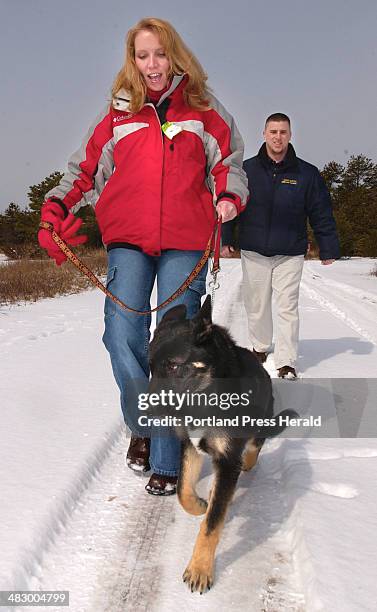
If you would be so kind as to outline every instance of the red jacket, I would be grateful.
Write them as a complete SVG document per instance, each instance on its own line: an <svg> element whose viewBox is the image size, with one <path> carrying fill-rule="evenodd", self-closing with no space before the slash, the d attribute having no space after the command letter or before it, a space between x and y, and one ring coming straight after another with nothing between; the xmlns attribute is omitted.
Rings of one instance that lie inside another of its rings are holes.
<svg viewBox="0 0 377 612"><path fill-rule="evenodd" d="M239 213L246 204L248 194L246 177L242 169L243 142L232 118L213 96L210 100L211 109L207 111L193 110L185 104L182 93L188 77L175 77L169 89L155 106L147 102L137 114L128 112L129 101L126 92L121 92L92 125L82 146L69 160L68 170L57 187L53 188L46 196L59 198L68 209L75 211L82 205L91 204L95 206L95 212L104 243L129 243L140 247L146 254L159 255L162 249L204 250L215 219L214 205L219 199L233 201ZM182 130L170 140L162 131L160 120L172 122Z"/></svg>

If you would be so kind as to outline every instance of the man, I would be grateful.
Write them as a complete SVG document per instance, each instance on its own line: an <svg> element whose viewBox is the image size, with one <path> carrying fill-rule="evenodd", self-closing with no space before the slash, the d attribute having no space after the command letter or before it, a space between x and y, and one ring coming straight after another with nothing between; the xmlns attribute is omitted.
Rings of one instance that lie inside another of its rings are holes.
<svg viewBox="0 0 377 612"><path fill-rule="evenodd" d="M308 248L307 219L313 229L319 248L322 265L332 264L340 255L339 246L329 193L317 168L297 157L290 142L291 136L290 120L286 114L276 113L267 118L263 134L265 141L256 156L244 161L244 168L249 180L250 202L239 218L239 237L242 264L244 301L248 319L249 333L254 353L262 364L266 361L273 334L271 300L274 293L277 312L274 358L279 377L296 378L296 367L299 327L298 305L299 289L305 254ZM234 221L223 225L221 255L229 258L234 250L232 233Z"/></svg>

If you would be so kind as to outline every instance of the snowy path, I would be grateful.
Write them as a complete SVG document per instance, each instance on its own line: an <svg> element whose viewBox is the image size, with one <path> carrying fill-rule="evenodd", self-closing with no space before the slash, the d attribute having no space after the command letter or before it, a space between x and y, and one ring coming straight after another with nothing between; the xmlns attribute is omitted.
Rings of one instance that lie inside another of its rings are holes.
<svg viewBox="0 0 377 612"><path fill-rule="evenodd" d="M291 537L284 525L292 509L293 498L287 508L284 499L281 477L281 448L267 452L265 460L253 474L243 475L228 517L216 564L217 587L203 597L190 593L181 580L183 570L189 559L198 528L199 520L184 513L173 498L157 499L146 496L143 489L145 478L138 478L124 469L124 450L126 446L124 440L116 446L95 482L84 496L64 535L44 561L38 588L63 588L63 584L70 585L71 605L76 612L117 612L123 610L149 610L173 612L179 604L181 610L213 610L221 602L223 609L236 610L303 610L303 597L300 592L293 567ZM203 493L208 492L210 479L208 466L199 488Z"/></svg>
<svg viewBox="0 0 377 612"><path fill-rule="evenodd" d="M3 419L5 434L0 447L1 474L5 501L0 507L0 521L7 529L5 540L7 554L0 561L0 588L69 589L73 612L120 612L124 610L151 610L155 612L228 610L262 612L329 610L336 612L374 611L377 592L374 578L376 563L376 492L371 489L377 463L377 445L375 439L276 439L265 445L257 469L241 477L218 550L215 587L205 595L191 594L180 578L190 555L200 520L184 514L174 498L156 499L144 493L145 480L124 468L125 436L119 428L117 398L106 356L100 344L102 297L94 292L47 301L16 309L0 309L2 364L1 396L6 408ZM377 310L377 283L367 277L351 285L346 275L323 269L314 261L306 265L300 304L301 320L300 369L305 378L338 377L377 377L377 350L374 333ZM222 279L215 303L215 320L227 326L239 343L247 347L246 318L241 304L240 269L237 260L223 265ZM199 488L204 493L209 490L210 470L207 464ZM15 387L10 381L22 372L22 383ZM56 390L57 371L66 373ZM271 355L266 366L275 377ZM82 381L77 388L77 367ZM292 391L299 383L287 383Z"/></svg>
<svg viewBox="0 0 377 612"><path fill-rule="evenodd" d="M30 576L34 575L46 550L52 546L69 519L81 494L89 485L121 431L117 393L112 382L112 377L105 352L101 345L100 332L102 324L101 301L94 292L15 307L0 307L0 348L1 362L0 381L1 415L0 465L1 491L0 518L2 547L0 561L0 589L28 588Z"/></svg>
<svg viewBox="0 0 377 612"><path fill-rule="evenodd" d="M301 291L312 300L331 312L337 317L342 320L352 329L356 331L359 335L377 346L377 327L376 323L377 301L377 295L368 291L354 287L349 284L325 277L318 268L318 264L308 263L305 267L301 287Z"/></svg>

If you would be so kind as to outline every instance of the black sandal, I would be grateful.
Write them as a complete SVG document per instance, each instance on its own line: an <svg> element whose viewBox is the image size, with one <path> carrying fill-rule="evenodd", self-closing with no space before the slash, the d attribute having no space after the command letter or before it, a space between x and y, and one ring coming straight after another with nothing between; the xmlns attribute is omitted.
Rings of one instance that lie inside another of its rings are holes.
<svg viewBox="0 0 377 612"><path fill-rule="evenodd" d="M145 487L145 489L148 493L152 495L165 496L172 495L176 493L177 480L177 476L170 476L153 473L150 478L148 483Z"/></svg>

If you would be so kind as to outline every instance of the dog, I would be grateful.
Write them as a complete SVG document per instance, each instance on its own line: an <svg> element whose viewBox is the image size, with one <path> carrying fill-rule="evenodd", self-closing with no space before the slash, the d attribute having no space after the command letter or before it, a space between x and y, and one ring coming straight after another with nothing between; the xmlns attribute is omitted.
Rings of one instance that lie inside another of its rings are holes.
<svg viewBox="0 0 377 612"><path fill-rule="evenodd" d="M205 515L200 527L191 559L183 575L183 579L192 591L206 592L213 585L213 570L215 553L228 506L233 496L241 470L249 471L256 464L259 453L266 437L280 433L285 427L276 424L279 416L298 416L294 411L285 410L274 418L272 386L269 375L251 351L236 345L226 329L212 322L210 295L206 299L195 318L187 320L185 305L175 306L164 315L154 334L149 353L151 376L149 393L171 392L170 398L179 397L179 412L176 406L160 406L152 410L154 416L174 416L175 431L182 442L181 466L178 480L177 491L180 504L191 515ZM215 475L208 503L197 495L195 487L199 477L205 453L211 456ZM199 399L208 401L199 405ZM225 396L226 410L222 404Z"/></svg>

